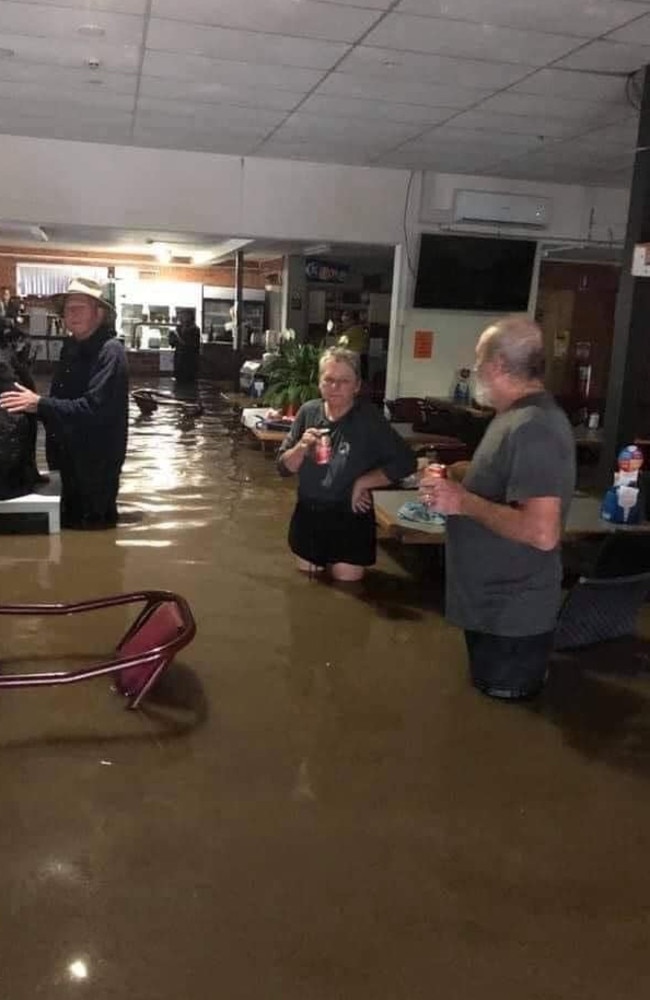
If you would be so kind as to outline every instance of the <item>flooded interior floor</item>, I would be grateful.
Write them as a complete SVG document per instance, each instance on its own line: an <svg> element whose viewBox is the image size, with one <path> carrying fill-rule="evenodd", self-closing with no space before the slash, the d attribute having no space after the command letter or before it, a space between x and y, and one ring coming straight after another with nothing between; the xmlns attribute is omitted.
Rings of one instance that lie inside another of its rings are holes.
<svg viewBox="0 0 650 1000"><path fill-rule="evenodd" d="M345 590L296 574L284 539L296 484L278 478L273 461L246 439L229 404L204 383L205 414L193 423L162 407L151 419L132 414L129 454L120 500L124 521L116 531L1 537L2 602L69 600L143 588L165 588L183 593L195 612L199 632L141 712L127 712L105 679L63 688L5 691L0 696L0 783L3 805L0 827L0 999L90 997L94 1000L403 1000L565 1000L639 1000L650 991L650 835L650 679L558 664L543 699L529 707L491 703L468 687L462 636L442 619L435 566L423 553L384 547L364 587ZM2 619L2 669L108 655L124 624L121 611L49 625L34 619Z"/></svg>

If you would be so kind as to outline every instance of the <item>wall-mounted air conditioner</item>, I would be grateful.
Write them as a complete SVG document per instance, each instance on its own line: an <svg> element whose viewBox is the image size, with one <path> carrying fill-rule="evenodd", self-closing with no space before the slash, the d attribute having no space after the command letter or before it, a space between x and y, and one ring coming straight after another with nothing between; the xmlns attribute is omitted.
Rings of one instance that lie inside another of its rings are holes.
<svg viewBox="0 0 650 1000"><path fill-rule="evenodd" d="M534 228L543 229L549 225L551 204L550 200L542 197L493 192L462 190L455 191L453 211L454 223L476 223L503 226Z"/></svg>

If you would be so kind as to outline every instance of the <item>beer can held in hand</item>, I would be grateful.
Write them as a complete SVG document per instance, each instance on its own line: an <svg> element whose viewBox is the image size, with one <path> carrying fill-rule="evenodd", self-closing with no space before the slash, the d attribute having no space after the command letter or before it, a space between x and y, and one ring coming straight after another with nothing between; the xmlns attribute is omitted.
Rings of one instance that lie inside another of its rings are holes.
<svg viewBox="0 0 650 1000"><path fill-rule="evenodd" d="M319 465L326 465L330 463L332 451L331 438L329 432L326 431L321 433L320 437L315 447L315 462Z"/></svg>
<svg viewBox="0 0 650 1000"><path fill-rule="evenodd" d="M422 502L429 512L429 518L432 523L441 525L445 523L445 516L436 511L433 506L432 499L427 493L427 485L438 479L447 479L447 466L441 463L432 463L425 468L420 482L421 498Z"/></svg>
<svg viewBox="0 0 650 1000"><path fill-rule="evenodd" d="M421 479L421 484L424 485L436 479L447 478L447 469L446 465L439 463L432 463L427 465L423 471Z"/></svg>

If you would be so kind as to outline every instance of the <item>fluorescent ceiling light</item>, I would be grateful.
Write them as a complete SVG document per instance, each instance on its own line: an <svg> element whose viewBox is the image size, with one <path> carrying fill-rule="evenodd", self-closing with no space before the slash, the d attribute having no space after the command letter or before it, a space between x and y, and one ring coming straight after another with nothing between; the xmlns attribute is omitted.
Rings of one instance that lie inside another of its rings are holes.
<svg viewBox="0 0 650 1000"><path fill-rule="evenodd" d="M216 245L209 250L203 250L193 253L192 257L194 265L199 264L205 265L211 263L217 263L230 256L254 242L252 239L230 239Z"/></svg>

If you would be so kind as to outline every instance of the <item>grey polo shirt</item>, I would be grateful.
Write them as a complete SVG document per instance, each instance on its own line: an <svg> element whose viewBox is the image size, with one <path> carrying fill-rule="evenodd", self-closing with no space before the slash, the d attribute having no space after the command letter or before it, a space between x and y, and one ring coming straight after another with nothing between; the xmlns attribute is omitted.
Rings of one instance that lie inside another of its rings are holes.
<svg viewBox="0 0 650 1000"><path fill-rule="evenodd" d="M505 636L528 636L550 631L554 628L561 599L561 549L545 552L528 545L503 538L470 518L458 516L447 518L447 596L446 613L449 620L464 629ZM537 497L560 497L564 524L575 485L575 441L571 427L564 413L547 392L527 395L492 421L474 456L464 483L471 492L496 503L511 504Z"/></svg>

